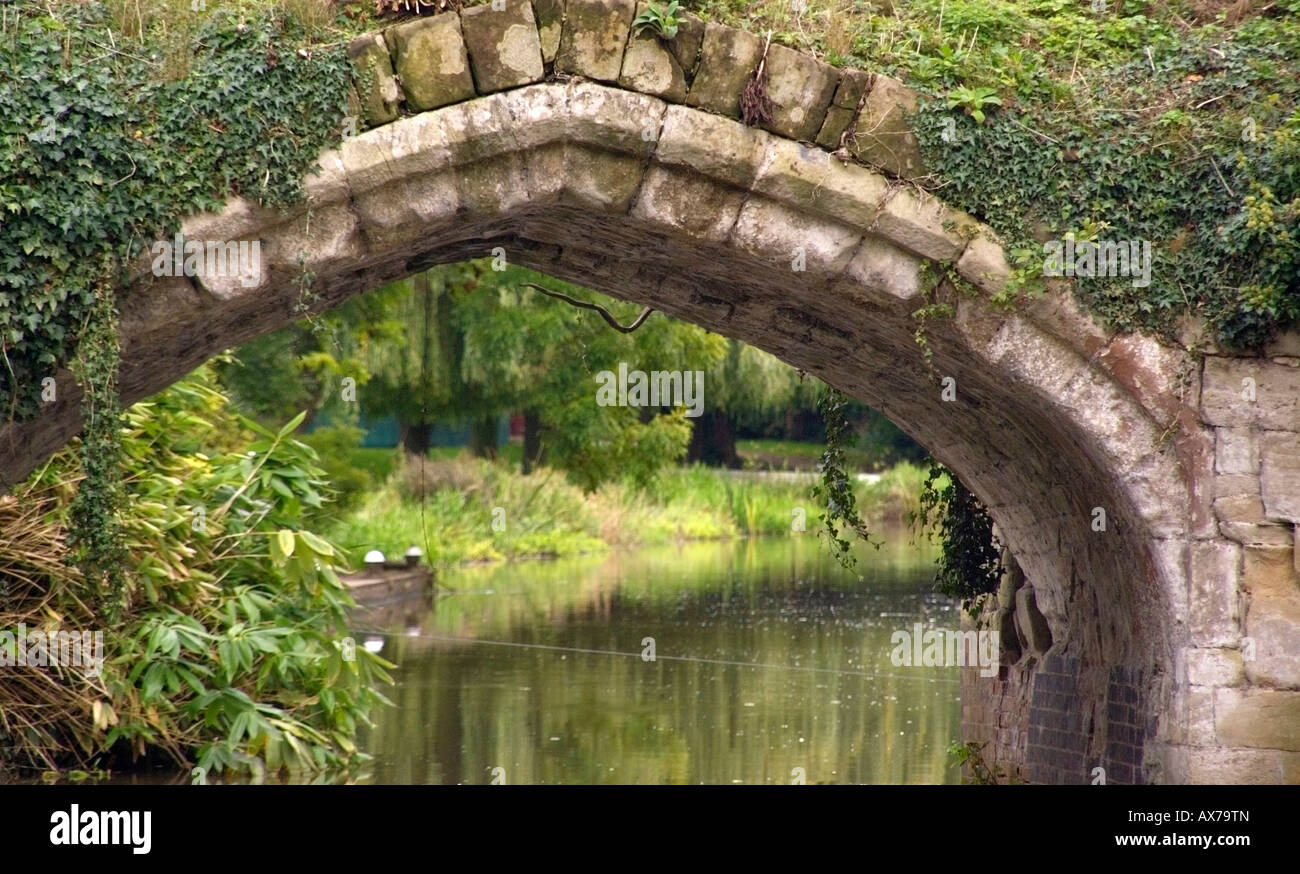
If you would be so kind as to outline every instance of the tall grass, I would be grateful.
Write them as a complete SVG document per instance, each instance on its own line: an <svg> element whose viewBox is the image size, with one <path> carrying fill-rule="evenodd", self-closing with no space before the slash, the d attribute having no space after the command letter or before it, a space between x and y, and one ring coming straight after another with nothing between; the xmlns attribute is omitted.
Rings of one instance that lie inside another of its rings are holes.
<svg viewBox="0 0 1300 874"><path fill-rule="evenodd" d="M461 456L443 456L422 461L415 455L399 462L384 485L361 501L355 511L337 520L332 535L356 563L372 548L393 558L418 545L431 563L442 564L537 556L559 557L618 547L644 546L679 541L791 535L801 517L808 532L816 530L818 510L809 492L815 476L739 475L698 466L666 470L650 490L637 490L627 483L610 483L589 494L569 483L561 472L544 468L524 477L512 466ZM858 499L866 518L876 527L897 527L915 507L925 472L906 463L893 468L874 482L859 482Z"/></svg>

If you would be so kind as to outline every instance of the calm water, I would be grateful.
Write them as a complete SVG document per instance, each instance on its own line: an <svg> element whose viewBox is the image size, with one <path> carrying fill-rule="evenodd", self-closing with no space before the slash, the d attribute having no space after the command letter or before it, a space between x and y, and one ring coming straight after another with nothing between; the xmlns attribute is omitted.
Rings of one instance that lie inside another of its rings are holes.
<svg viewBox="0 0 1300 874"><path fill-rule="evenodd" d="M358 634L399 665L389 696L397 706L380 711L362 746L375 756L370 783L504 783L513 784L791 783L800 767L807 783L956 783L945 749L960 735L957 669L892 666L890 634L920 621L928 627L954 628L958 618L953 603L932 593L930 561L895 534L884 549L864 555L855 573L841 570L813 538L698 544L552 562L526 562L445 572L439 580L456 591L441 594L432 609L425 606L358 621ZM652 637L656 660L642 659Z"/></svg>

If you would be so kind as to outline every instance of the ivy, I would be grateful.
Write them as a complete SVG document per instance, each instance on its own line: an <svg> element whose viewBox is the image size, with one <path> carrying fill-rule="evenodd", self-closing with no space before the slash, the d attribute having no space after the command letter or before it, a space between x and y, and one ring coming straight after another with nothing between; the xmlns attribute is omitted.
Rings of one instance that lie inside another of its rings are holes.
<svg viewBox="0 0 1300 874"><path fill-rule="evenodd" d="M6 169L0 184L0 399L9 419L28 420L39 413L41 380L69 361L92 306L105 257L118 266L130 264L152 240L171 237L186 214L218 209L229 195L238 194L268 206L285 206L301 199L301 180L321 150L337 141L346 104L347 61L342 47L314 47L304 27L278 11L251 22L221 10L196 25L185 78L169 82L149 40L126 49L111 31L103 4L62 4L52 13L33 5L7 11L0 32L0 163Z"/></svg>
<svg viewBox="0 0 1300 874"><path fill-rule="evenodd" d="M969 609L980 595L996 592L1002 578L1001 548L993 533L993 522L986 509L970 491L945 467L932 459L921 493L919 508L910 518L913 529L927 530L930 537L937 538L941 547L936 576L937 588L945 595L963 600L963 609Z"/></svg>
<svg viewBox="0 0 1300 874"><path fill-rule="evenodd" d="M826 448L820 460L821 484L813 487L814 497L825 505L825 511L819 518L825 527L834 555L843 567L850 568L857 563L851 551L851 542L843 535L850 531L879 550L882 542L871 540L869 529L857 510L853 484L845 469L845 452L856 444L857 436L846 412L851 400L840 392L828 386L818 395L817 406L825 424L826 434Z"/></svg>
<svg viewBox="0 0 1300 874"><path fill-rule="evenodd" d="M112 282L105 277L98 283L96 297L79 348L75 371L79 381L86 388L83 398L83 427L80 450L83 479L70 508L69 544L72 558L92 588L107 623L116 623L122 616L127 552L123 542L120 514L124 503L119 467L122 455L120 437L123 420L117 392L119 353L115 299Z"/></svg>

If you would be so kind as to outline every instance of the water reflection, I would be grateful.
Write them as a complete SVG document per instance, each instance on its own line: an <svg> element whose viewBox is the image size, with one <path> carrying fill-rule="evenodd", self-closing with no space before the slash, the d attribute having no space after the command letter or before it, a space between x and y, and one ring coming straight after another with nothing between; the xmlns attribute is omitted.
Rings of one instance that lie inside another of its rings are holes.
<svg viewBox="0 0 1300 874"><path fill-rule="evenodd" d="M811 538L698 544L575 560L466 568L442 574L440 581L455 590L438 598L435 610L383 623L358 624L358 634L384 630L384 656L399 663L398 686L387 693L398 706L379 711L363 746L375 756L373 783L711 783L791 783L798 767L810 783L955 783L957 772L947 764L946 747L960 735L957 669L894 667L889 660L891 632L917 621L936 628L953 628L958 620L952 603L930 592L931 556L921 554L897 534L886 548L865 557L856 574L842 571ZM652 637L657 660L642 660Z"/></svg>

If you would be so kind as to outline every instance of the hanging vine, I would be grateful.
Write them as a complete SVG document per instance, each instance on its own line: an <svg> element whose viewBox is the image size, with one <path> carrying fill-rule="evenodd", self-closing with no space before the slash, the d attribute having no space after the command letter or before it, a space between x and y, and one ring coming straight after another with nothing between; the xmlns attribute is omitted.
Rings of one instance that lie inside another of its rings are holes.
<svg viewBox="0 0 1300 874"><path fill-rule="evenodd" d="M828 386L818 397L818 409L824 420L826 429L826 449L820 460L822 483L813 488L814 497L825 506L825 512L819 517L825 527L835 556L843 568L852 568L857 560L851 551L851 543L844 535L851 531L878 549L883 543L871 540L869 528L858 512L851 479L845 469L845 451L856 444L857 436L845 412L850 401L844 394Z"/></svg>
<svg viewBox="0 0 1300 874"><path fill-rule="evenodd" d="M72 367L84 392L82 403L83 427L80 454L83 477L72 505L69 544L73 549L72 558L81 571L107 622L117 622L124 608L126 552L119 514L123 495L120 470L122 414L118 396L119 346L117 330L116 295L109 270L103 270Z"/></svg>

